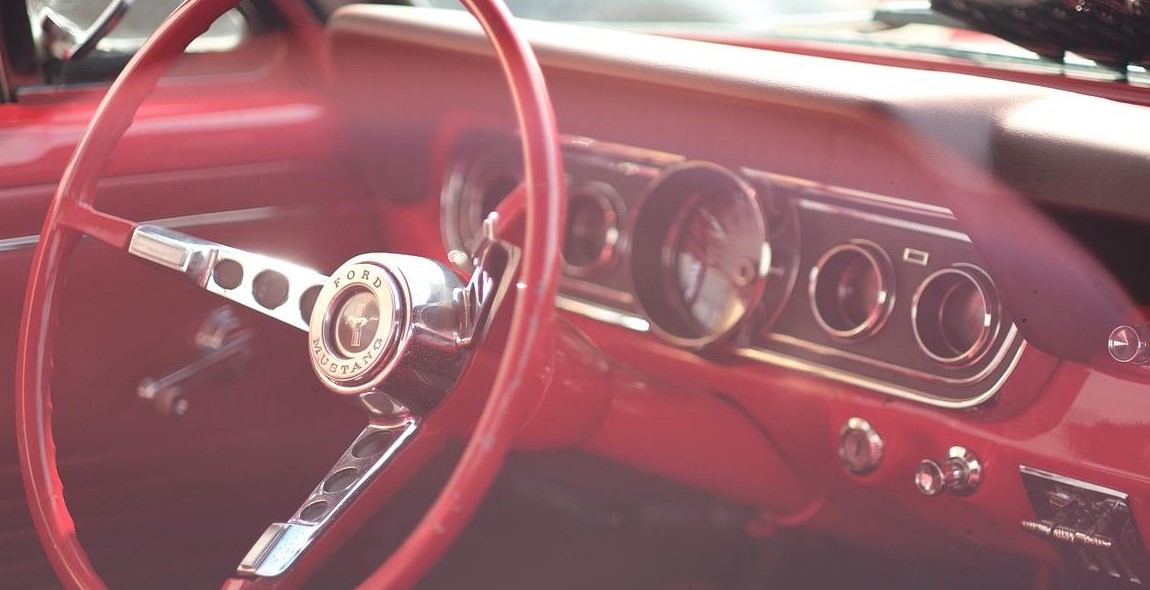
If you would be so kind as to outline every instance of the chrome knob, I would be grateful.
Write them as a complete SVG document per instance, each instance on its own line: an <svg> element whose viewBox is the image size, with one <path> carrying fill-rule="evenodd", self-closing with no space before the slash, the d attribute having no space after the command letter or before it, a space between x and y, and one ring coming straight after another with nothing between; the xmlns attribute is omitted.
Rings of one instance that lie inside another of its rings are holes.
<svg viewBox="0 0 1150 590"><path fill-rule="evenodd" d="M1150 363L1150 332L1145 325L1120 325L1112 331L1108 340L1108 351L1112 359L1120 363L1127 363L1139 365Z"/></svg>
<svg viewBox="0 0 1150 590"><path fill-rule="evenodd" d="M927 496L934 496L948 490L957 495L966 495L974 492L980 483L982 474L982 464L976 455L964 447L954 446L949 449L947 458L942 463L929 459L921 461L915 471L915 485L921 493Z"/></svg>

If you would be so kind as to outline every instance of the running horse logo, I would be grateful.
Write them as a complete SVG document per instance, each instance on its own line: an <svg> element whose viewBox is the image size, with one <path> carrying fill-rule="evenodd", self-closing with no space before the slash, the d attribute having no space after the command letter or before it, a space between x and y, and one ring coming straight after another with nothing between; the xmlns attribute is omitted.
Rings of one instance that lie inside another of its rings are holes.
<svg viewBox="0 0 1150 590"><path fill-rule="evenodd" d="M354 309L350 310L344 317L344 322L351 330L351 342L349 343L351 348L360 348L363 344L363 328L377 318L367 316L365 313L369 301L361 300L356 302Z"/></svg>

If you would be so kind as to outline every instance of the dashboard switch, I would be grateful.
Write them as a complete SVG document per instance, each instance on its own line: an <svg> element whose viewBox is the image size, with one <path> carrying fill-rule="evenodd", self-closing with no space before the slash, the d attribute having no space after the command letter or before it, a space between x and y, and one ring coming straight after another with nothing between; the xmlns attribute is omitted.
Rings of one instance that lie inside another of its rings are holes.
<svg viewBox="0 0 1150 590"><path fill-rule="evenodd" d="M1150 332L1145 325L1120 325L1112 331L1108 340L1108 351L1112 359L1120 363L1128 363L1138 365L1143 365L1150 362Z"/></svg>
<svg viewBox="0 0 1150 590"><path fill-rule="evenodd" d="M976 490L982 478L982 465L976 454L963 447L955 446L950 448L946 460L939 462L929 459L921 461L915 471L915 485L920 492L927 496L935 496L947 490L957 495L968 495Z"/></svg>

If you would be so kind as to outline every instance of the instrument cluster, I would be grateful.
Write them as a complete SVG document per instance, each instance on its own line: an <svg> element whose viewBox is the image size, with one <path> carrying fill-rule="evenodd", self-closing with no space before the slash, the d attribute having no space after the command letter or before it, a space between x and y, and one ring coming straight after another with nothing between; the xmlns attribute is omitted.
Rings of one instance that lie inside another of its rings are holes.
<svg viewBox="0 0 1150 590"><path fill-rule="evenodd" d="M805 371L886 394L949 408L974 407L995 396L1026 346L998 299L992 278L981 268L969 239L946 208L728 164L694 161L685 156L567 136L564 145L569 201L559 308L637 331L651 332L675 345L711 356L723 355ZM521 164L513 136L478 132L466 136L454 148L442 192L443 237L451 259L465 265L484 217L520 182Z"/></svg>

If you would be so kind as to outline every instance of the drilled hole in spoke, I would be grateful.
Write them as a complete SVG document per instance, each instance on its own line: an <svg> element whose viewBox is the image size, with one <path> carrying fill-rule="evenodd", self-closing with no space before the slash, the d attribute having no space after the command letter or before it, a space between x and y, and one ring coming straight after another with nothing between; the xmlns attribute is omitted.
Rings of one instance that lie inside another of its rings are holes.
<svg viewBox="0 0 1150 590"><path fill-rule="evenodd" d="M215 282L223 289L228 290L237 288L242 282L244 274L244 270L241 264L235 260L225 259L217 262L212 271Z"/></svg>
<svg viewBox="0 0 1150 590"><path fill-rule="evenodd" d="M328 502L324 501L317 501L305 506L300 512L300 519L309 522L318 522L328 510Z"/></svg>
<svg viewBox="0 0 1150 590"><path fill-rule="evenodd" d="M375 457L383 452L391 445L395 438L391 432L383 431L379 431L368 435L355 444L352 450L352 455L357 458L363 459Z"/></svg>
<svg viewBox="0 0 1150 590"><path fill-rule="evenodd" d="M322 287L317 285L306 290L300 298L300 310L301 317L304 322L310 322L315 305Z"/></svg>
<svg viewBox="0 0 1150 590"><path fill-rule="evenodd" d="M289 287L287 278L278 272L270 270L265 270L257 275L252 282L253 297L260 305L268 309L275 309L287 301Z"/></svg>
<svg viewBox="0 0 1150 590"><path fill-rule="evenodd" d="M355 482L359 475L358 469L352 468L345 468L334 473L325 480L322 487L323 491L330 493L337 493L345 491Z"/></svg>

